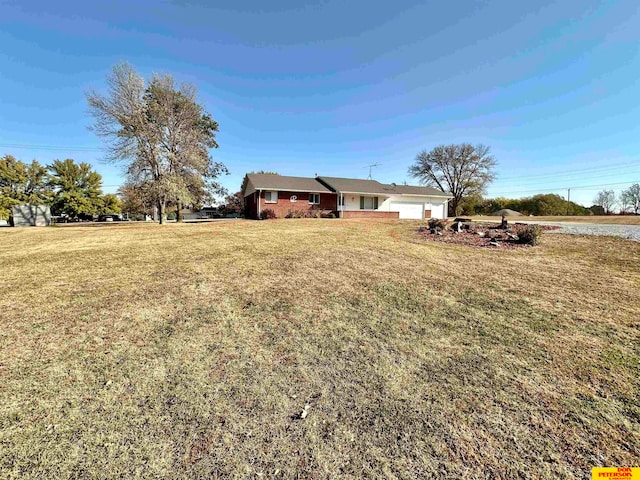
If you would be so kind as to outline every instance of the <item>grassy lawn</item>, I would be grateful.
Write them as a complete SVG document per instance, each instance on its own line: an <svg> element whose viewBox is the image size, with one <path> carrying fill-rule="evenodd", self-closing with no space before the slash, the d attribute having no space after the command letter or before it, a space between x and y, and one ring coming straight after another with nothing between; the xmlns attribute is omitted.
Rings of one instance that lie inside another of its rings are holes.
<svg viewBox="0 0 640 480"><path fill-rule="evenodd" d="M640 225L640 216L626 215L622 216L613 215L609 216L535 216L531 217L525 216L506 217L509 222L528 221L563 222L586 223L605 224L628 225ZM473 216L472 218L477 221L489 220L500 221L502 217L488 216Z"/></svg>
<svg viewBox="0 0 640 480"><path fill-rule="evenodd" d="M540 247L511 251L483 250L421 241L413 233L417 224L312 219L182 225L134 225L0 230L0 477L7 478L517 478L590 478L591 466L640 466L640 244L615 238L546 235Z"/></svg>

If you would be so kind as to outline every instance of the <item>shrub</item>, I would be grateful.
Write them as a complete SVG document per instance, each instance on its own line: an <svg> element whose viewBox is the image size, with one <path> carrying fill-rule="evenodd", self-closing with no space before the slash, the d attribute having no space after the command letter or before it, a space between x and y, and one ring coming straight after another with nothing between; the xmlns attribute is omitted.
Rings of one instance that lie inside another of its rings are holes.
<svg viewBox="0 0 640 480"><path fill-rule="evenodd" d="M290 210L285 217L286 218L304 218L305 216L305 212L301 210Z"/></svg>
<svg viewBox="0 0 640 480"><path fill-rule="evenodd" d="M322 214L322 218L328 218L335 219L336 217L336 215L332 212L328 213Z"/></svg>
<svg viewBox="0 0 640 480"><path fill-rule="evenodd" d="M534 246L538 244L543 231L542 227L539 225L525 225L523 226L519 226L515 231L519 238L517 243L528 244Z"/></svg>
<svg viewBox="0 0 640 480"><path fill-rule="evenodd" d="M263 209L260 214L260 218L263 220L276 219L277 217L276 213L271 209Z"/></svg>
<svg viewBox="0 0 640 480"><path fill-rule="evenodd" d="M322 210L318 209L313 209L312 207L312 209L306 212L306 218L321 218L322 216Z"/></svg>
<svg viewBox="0 0 640 480"><path fill-rule="evenodd" d="M446 222L442 219L434 218L432 218L428 220L428 225L430 229L437 229L442 230L446 227Z"/></svg>

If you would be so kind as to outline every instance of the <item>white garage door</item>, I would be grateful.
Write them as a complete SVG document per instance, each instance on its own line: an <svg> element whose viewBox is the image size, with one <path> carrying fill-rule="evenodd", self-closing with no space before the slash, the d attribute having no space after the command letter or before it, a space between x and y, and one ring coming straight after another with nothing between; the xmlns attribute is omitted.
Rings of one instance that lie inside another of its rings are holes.
<svg viewBox="0 0 640 480"><path fill-rule="evenodd" d="M390 203L390 210L399 212L399 219L422 219L424 214L424 203L415 203L395 202Z"/></svg>
<svg viewBox="0 0 640 480"><path fill-rule="evenodd" d="M435 203L433 203L431 207L431 216L434 218L440 218L442 219L446 217L445 212L445 204L439 203L441 204Z"/></svg>

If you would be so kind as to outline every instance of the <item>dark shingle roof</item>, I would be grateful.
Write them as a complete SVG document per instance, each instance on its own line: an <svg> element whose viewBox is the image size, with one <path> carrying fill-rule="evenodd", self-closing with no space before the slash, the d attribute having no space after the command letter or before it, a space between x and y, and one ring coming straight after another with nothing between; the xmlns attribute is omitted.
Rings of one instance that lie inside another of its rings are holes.
<svg viewBox="0 0 640 480"><path fill-rule="evenodd" d="M246 175L248 180L244 193L244 197L258 190L270 190L319 193L336 191L344 193L376 194L381 195L410 195L433 196L450 197L450 195L432 187L383 184L374 180L327 177L323 176L315 178L286 176L270 174L259 174L251 173Z"/></svg>
<svg viewBox="0 0 640 480"><path fill-rule="evenodd" d="M246 196L257 190L269 190L269 189L281 191L308 192L330 192L332 191L313 178L288 176L268 174L255 174L251 173L247 174L248 180L244 195Z"/></svg>
<svg viewBox="0 0 640 480"><path fill-rule="evenodd" d="M322 176L317 179L334 190L345 193L358 193L388 195L413 195L450 197L451 196L435 188L430 187L401 185L387 184L383 184L374 180L354 179Z"/></svg>
<svg viewBox="0 0 640 480"><path fill-rule="evenodd" d="M322 176L317 179L335 191L354 193L367 193L372 194L376 193L383 194L388 190L384 185L376 181L372 180L354 179Z"/></svg>

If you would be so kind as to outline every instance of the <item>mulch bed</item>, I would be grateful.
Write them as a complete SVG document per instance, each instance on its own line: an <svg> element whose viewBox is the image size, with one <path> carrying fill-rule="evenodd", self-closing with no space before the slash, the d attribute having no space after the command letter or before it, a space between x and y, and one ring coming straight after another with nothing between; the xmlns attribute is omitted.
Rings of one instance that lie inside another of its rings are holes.
<svg viewBox="0 0 640 480"><path fill-rule="evenodd" d="M431 233L429 226L423 226L418 229L418 234L426 240L449 244L464 245L479 248L484 248L510 250L525 248L531 248L530 244L520 243L514 239L509 237L508 233L517 235L519 229L523 227L523 224L510 224L507 230L500 229L498 224L492 223L483 223L471 222L468 224L463 224L463 229L460 233L450 229L450 225L437 233ZM557 226L541 226L543 230L555 230L561 228Z"/></svg>

